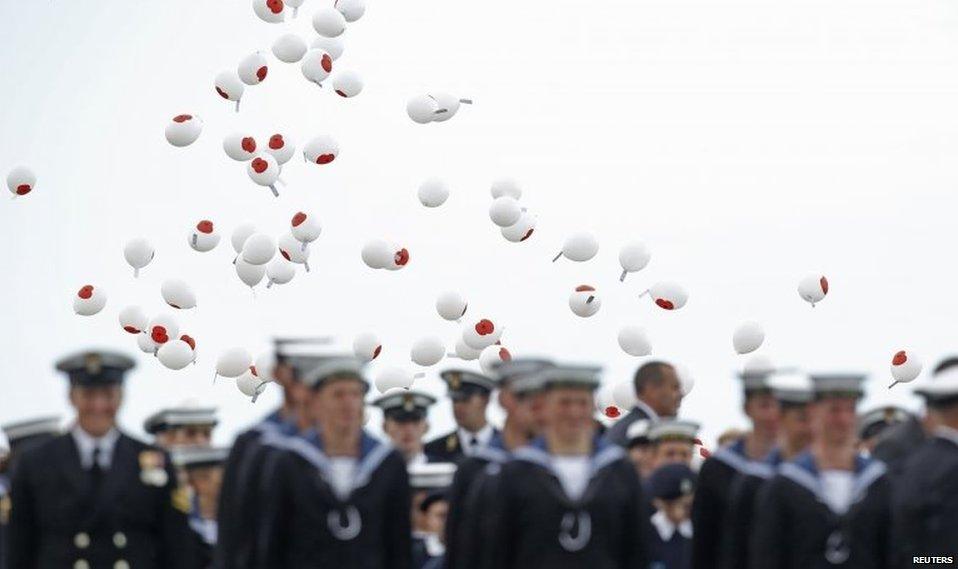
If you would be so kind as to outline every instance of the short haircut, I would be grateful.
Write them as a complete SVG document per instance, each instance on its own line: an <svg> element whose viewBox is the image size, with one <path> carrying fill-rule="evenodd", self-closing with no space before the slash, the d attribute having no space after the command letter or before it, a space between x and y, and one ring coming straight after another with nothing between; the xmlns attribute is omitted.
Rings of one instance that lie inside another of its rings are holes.
<svg viewBox="0 0 958 569"><path fill-rule="evenodd" d="M636 372L634 379L635 390L636 394L641 394L647 386L659 386L665 380L665 371L669 369L673 369L672 365L662 361L651 361L640 366Z"/></svg>

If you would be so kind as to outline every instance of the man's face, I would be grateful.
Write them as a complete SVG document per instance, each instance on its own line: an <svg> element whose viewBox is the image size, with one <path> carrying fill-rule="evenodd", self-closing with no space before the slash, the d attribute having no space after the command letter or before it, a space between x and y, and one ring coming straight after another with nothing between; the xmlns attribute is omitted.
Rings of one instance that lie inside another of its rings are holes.
<svg viewBox="0 0 958 569"><path fill-rule="evenodd" d="M821 441L830 446L841 446L853 443L857 437L856 429L857 423L856 407L857 399L850 397L826 397L811 404L809 413L813 436L816 441Z"/></svg>
<svg viewBox="0 0 958 569"><path fill-rule="evenodd" d="M517 395L508 387L503 387L499 393L499 402L508 415L510 420L515 427L527 437L533 437L540 429L538 422L538 416L535 410L535 394L521 395Z"/></svg>
<svg viewBox="0 0 958 569"><path fill-rule="evenodd" d="M661 441L655 445L655 467L657 468L667 464L676 463L682 463L690 466L693 454L693 444L685 441L669 440Z"/></svg>
<svg viewBox="0 0 958 569"><path fill-rule="evenodd" d="M333 429L341 432L361 430L363 423L364 401L364 390L361 382L352 378L338 378L334 377L326 380L313 396L315 410L324 428Z"/></svg>
<svg viewBox="0 0 958 569"><path fill-rule="evenodd" d="M190 485L199 496L216 500L219 496L220 490L222 483L223 467L219 466L212 466L201 468L192 468L187 471L187 478Z"/></svg>
<svg viewBox="0 0 958 569"><path fill-rule="evenodd" d="M468 430L475 432L485 426L486 422L485 414L489 399L488 395L485 394L473 393L463 400L453 400L453 411L455 420L458 425Z"/></svg>
<svg viewBox="0 0 958 569"><path fill-rule="evenodd" d="M592 391L584 388L557 387L546 391L544 399L544 411L548 419L549 430L560 440L571 440L594 430L595 426L593 419L594 400Z"/></svg>
<svg viewBox="0 0 958 569"><path fill-rule="evenodd" d="M789 446L793 449L802 449L806 447L811 443L812 433L809 417L809 411L807 406L803 405L801 406L793 406L783 407L781 413L781 425Z"/></svg>
<svg viewBox="0 0 958 569"><path fill-rule="evenodd" d="M426 511L424 515L424 526L426 530L440 536L444 534L445 524L448 512L448 503L444 500L437 500L432 503Z"/></svg>
<svg viewBox="0 0 958 569"><path fill-rule="evenodd" d="M78 424L83 430L92 436L97 437L105 435L115 425L117 413L122 402L122 388L118 383L102 386L71 386L69 394L71 405L76 409Z"/></svg>
<svg viewBox="0 0 958 569"><path fill-rule="evenodd" d="M171 435L171 445L176 446L210 445L213 427L210 425L188 425L174 428L169 431Z"/></svg>
<svg viewBox="0 0 958 569"><path fill-rule="evenodd" d="M422 449L422 438L428 429L428 424L425 419L406 421L397 421L386 417L383 424L383 429L392 442L400 451L404 456L409 457L419 454Z"/></svg>
<svg viewBox="0 0 958 569"><path fill-rule="evenodd" d="M679 524L690 518L692 502L693 502L693 494L689 494L673 500L668 501L656 498L653 501L655 508L664 512L669 520L674 524Z"/></svg>
<svg viewBox="0 0 958 569"><path fill-rule="evenodd" d="M771 393L756 393L749 395L745 403L745 414L749 417L753 424L755 430L765 433L772 434L776 433L779 427L780 417L780 407L778 402Z"/></svg>
<svg viewBox="0 0 958 569"><path fill-rule="evenodd" d="M665 417L673 417L677 415L682 399L681 385L676 371L673 366L663 365L662 369L663 379L657 384L651 383L647 385L639 397L659 415Z"/></svg>

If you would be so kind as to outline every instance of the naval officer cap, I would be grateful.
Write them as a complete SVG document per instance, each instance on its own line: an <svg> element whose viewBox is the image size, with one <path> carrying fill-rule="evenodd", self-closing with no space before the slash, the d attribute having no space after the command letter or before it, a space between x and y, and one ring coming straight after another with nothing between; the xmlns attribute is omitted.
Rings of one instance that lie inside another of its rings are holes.
<svg viewBox="0 0 958 569"><path fill-rule="evenodd" d="M855 373L819 373L810 375L813 385L814 399L833 398L851 398L860 399L864 394L863 383L866 378L865 374Z"/></svg>
<svg viewBox="0 0 958 569"><path fill-rule="evenodd" d="M784 369L774 372L768 380L773 396L782 407L801 407L811 402L814 397L813 382L809 375L796 369Z"/></svg>
<svg viewBox="0 0 958 569"><path fill-rule="evenodd" d="M398 422L413 422L420 421L426 418L430 406L437 402L436 398L429 394L418 390L397 389L389 391L373 401L373 405L381 409L385 418Z"/></svg>
<svg viewBox="0 0 958 569"><path fill-rule="evenodd" d="M9 447L13 449L22 444L38 438L57 436L61 431L61 418L57 416L35 418L4 424L0 428L7 440Z"/></svg>
<svg viewBox="0 0 958 569"><path fill-rule="evenodd" d="M155 434L178 427L197 426L208 426L213 427L218 424L216 408L209 407L207 408L184 405L179 407L164 409L157 412L147 418L144 423L144 430L150 434Z"/></svg>
<svg viewBox="0 0 958 569"><path fill-rule="evenodd" d="M700 427L699 423L687 420L673 419L667 419L654 423L650 428L648 434L649 440L655 443L670 441L679 441L694 444L698 441L698 432Z"/></svg>
<svg viewBox="0 0 958 569"><path fill-rule="evenodd" d="M937 366L930 380L925 381L915 389L915 392L924 398L928 407L935 409L945 408L958 403L958 358L949 358Z"/></svg>
<svg viewBox="0 0 958 569"><path fill-rule="evenodd" d="M913 416L908 411L902 408L894 406L885 406L870 411L861 415L859 423L859 439L869 439L878 435L887 428L905 422Z"/></svg>
<svg viewBox="0 0 958 569"><path fill-rule="evenodd" d="M440 378L447 384L449 397L454 401L461 401L467 399L473 395L489 395L496 386L496 384L494 380L480 373L469 370L459 369L449 369L440 373Z"/></svg>
<svg viewBox="0 0 958 569"><path fill-rule="evenodd" d="M747 370L738 375L742 382L743 390L747 396L766 393L771 393L771 388L769 381L774 372L767 370Z"/></svg>
<svg viewBox="0 0 958 569"><path fill-rule="evenodd" d="M628 442L628 448L632 448L638 446L645 446L651 444L649 433L653 422L649 419L639 419L631 424L628 428L626 434Z"/></svg>
<svg viewBox="0 0 958 569"><path fill-rule="evenodd" d="M217 447L202 445L179 447L173 450L171 458L175 466L187 470L220 466L224 464L227 459L230 449L227 447Z"/></svg>
<svg viewBox="0 0 958 569"><path fill-rule="evenodd" d="M600 376L602 368L598 366L576 365L557 365L542 370L535 375L544 390L568 387L589 389L595 391L601 384Z"/></svg>
<svg viewBox="0 0 958 569"><path fill-rule="evenodd" d="M63 358L56 363L56 369L66 374L72 386L87 387L122 384L126 373L135 366L134 360L120 353L107 351L86 351L73 354Z"/></svg>
<svg viewBox="0 0 958 569"><path fill-rule="evenodd" d="M688 465L681 463L671 463L658 468L650 475L648 486L652 497L668 501L677 499L694 493L697 483L697 476Z"/></svg>
<svg viewBox="0 0 958 569"><path fill-rule="evenodd" d="M515 381L528 376L533 375L544 369L551 367L555 365L551 360L540 358L516 357L511 359L498 362L493 365L493 369L500 387L510 385Z"/></svg>
<svg viewBox="0 0 958 569"><path fill-rule="evenodd" d="M320 361L303 376L302 381L305 385L315 390L320 388L326 384L332 379L343 380L355 380L361 383L365 392L369 391L369 384L364 374L365 362L351 355L325 357Z"/></svg>

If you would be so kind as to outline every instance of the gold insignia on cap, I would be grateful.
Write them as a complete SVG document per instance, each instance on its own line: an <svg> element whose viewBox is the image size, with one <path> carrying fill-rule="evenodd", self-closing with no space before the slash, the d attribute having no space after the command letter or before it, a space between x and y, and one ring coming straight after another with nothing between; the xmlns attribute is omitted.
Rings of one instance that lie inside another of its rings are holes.
<svg viewBox="0 0 958 569"><path fill-rule="evenodd" d="M449 375L449 385L452 390L460 390L462 383L462 377L460 372L454 372Z"/></svg>
<svg viewBox="0 0 958 569"><path fill-rule="evenodd" d="M84 361L84 367L86 372L90 375L97 375L101 373L102 369L102 358L100 354L94 353L85 354Z"/></svg>
<svg viewBox="0 0 958 569"><path fill-rule="evenodd" d="M889 407L884 409L884 419L887 421L891 421L895 419L896 415L896 409L892 407Z"/></svg>
<svg viewBox="0 0 958 569"><path fill-rule="evenodd" d="M458 443L458 436L454 433L447 437L446 444L447 451L451 452L457 449Z"/></svg>
<svg viewBox="0 0 958 569"><path fill-rule="evenodd" d="M687 478L683 478L680 484L680 490L681 494L686 495L691 494L693 490L692 483L691 479Z"/></svg>
<svg viewBox="0 0 958 569"><path fill-rule="evenodd" d="M189 514L191 509L190 498L190 494L185 486L179 486L171 492L171 503L175 509L185 514Z"/></svg>
<svg viewBox="0 0 958 569"><path fill-rule="evenodd" d="M402 397L403 409L407 412L411 412L415 409L415 405L414 396L410 393L404 393Z"/></svg>

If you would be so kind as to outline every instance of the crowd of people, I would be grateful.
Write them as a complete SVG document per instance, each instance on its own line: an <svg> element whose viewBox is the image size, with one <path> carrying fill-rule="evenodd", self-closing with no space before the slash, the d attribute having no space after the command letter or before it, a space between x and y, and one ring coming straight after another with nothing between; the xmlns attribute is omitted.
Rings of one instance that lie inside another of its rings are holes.
<svg viewBox="0 0 958 569"><path fill-rule="evenodd" d="M278 342L274 376L283 393L283 406L237 437L229 449L211 445L217 410L192 404L158 411L143 426L154 439L151 445L126 435L116 423L125 377L135 362L119 353L87 352L65 358L56 366L69 378L69 400L77 415L64 433L59 418L39 418L3 426L9 445L0 468L0 565L3 569L258 568L455 569L809 569L831 567L870 569L953 565L958 554L958 358L945 359L917 391L926 403L921 416L891 406L860 413L864 376L853 374L805 374L792 370L741 376L748 430L725 432L711 453L699 438L699 424L680 417L683 396L679 378L670 363L645 362L634 375L635 407L612 423L597 415L594 395L602 380L600 368L526 357L503 362L492 377L462 368L442 371L449 402L414 388L370 397L363 362L344 354L289 352ZM429 408L451 404L456 428L427 442ZM382 440L364 429L367 404L382 409ZM500 429L490 423L486 411L494 396L506 415Z"/></svg>

